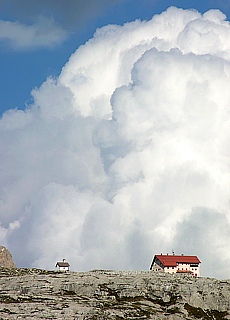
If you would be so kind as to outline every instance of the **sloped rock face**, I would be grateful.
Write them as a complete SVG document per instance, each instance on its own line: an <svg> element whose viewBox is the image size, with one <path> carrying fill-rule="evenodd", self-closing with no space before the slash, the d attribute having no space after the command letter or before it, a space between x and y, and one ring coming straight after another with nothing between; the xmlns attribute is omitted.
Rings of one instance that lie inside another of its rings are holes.
<svg viewBox="0 0 230 320"><path fill-rule="evenodd" d="M0 246L0 267L13 268L17 267L16 266L14 262L13 261L12 256L9 250L4 247L5 246Z"/></svg>
<svg viewBox="0 0 230 320"><path fill-rule="evenodd" d="M83 273L72 272L64 273L32 269L2 269L0 271L0 319L16 319L20 318L27 319L77 319L81 320L110 319L150 319L163 320L170 319L174 320L185 319L230 319L230 280L221 281L207 278L190 278L190 277L148 272L134 272L94 271Z"/></svg>

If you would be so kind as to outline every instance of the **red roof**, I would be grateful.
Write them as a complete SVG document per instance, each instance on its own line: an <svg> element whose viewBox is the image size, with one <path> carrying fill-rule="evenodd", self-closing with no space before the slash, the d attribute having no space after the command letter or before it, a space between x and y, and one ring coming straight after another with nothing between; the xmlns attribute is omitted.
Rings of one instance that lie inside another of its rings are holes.
<svg viewBox="0 0 230 320"><path fill-rule="evenodd" d="M198 264L201 262L198 258L197 256L176 255L175 255L155 255L154 260L157 258L162 264L165 267L175 267L180 263L197 264Z"/></svg>

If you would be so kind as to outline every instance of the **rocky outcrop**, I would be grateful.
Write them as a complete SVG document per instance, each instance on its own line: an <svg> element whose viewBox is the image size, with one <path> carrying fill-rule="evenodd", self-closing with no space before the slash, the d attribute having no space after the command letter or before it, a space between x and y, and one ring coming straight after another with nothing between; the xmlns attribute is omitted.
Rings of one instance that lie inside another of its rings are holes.
<svg viewBox="0 0 230 320"><path fill-rule="evenodd" d="M33 269L2 269L0 271L0 319L15 319L19 318L28 319L77 319L81 320L105 319L154 319L158 320L197 319L230 319L230 280L219 280L207 278L193 278L186 276L172 275L164 273L142 272L124 272L97 270L84 273L76 272L70 272L64 273Z"/></svg>
<svg viewBox="0 0 230 320"><path fill-rule="evenodd" d="M5 246L0 246L0 267L13 268L17 267L16 266L14 262L13 261L12 256L9 250L4 247Z"/></svg>

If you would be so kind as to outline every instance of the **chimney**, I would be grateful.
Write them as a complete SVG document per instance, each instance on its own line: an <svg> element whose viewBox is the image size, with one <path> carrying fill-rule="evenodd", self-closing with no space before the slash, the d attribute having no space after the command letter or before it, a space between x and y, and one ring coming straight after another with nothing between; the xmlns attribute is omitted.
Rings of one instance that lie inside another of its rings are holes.
<svg viewBox="0 0 230 320"><path fill-rule="evenodd" d="M63 259L63 261L64 263L66 259Z"/></svg>
<svg viewBox="0 0 230 320"><path fill-rule="evenodd" d="M185 255L183 254L182 252L181 256Z"/></svg>

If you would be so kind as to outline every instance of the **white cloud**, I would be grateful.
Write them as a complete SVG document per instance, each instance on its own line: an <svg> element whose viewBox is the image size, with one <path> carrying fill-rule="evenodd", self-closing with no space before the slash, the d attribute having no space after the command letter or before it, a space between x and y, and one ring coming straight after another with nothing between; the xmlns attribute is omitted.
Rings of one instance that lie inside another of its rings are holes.
<svg viewBox="0 0 230 320"><path fill-rule="evenodd" d="M180 246L182 252L190 252L194 254L198 254L202 259L202 271L204 269L207 274L214 275L219 278L223 278L223 274L228 275L228 265L229 257L225 255L229 248L229 243L225 240L229 238L230 230L229 222L225 215L215 211L213 209L200 207L195 207L187 218L181 223L179 223L177 229L176 246ZM216 263L216 257L218 257L218 263Z"/></svg>
<svg viewBox="0 0 230 320"><path fill-rule="evenodd" d="M110 0L109 2L105 0L68 0L68 2L63 2L63 0L22 0L18 1L12 0L7 0L7 4L5 0L0 0L0 9L3 14L10 14L16 20L34 20L37 16L50 17L54 17L55 21L65 29L69 30L72 28L76 29L76 28L80 29L85 22L98 16L106 9L110 7L115 4L120 2L120 0Z"/></svg>
<svg viewBox="0 0 230 320"><path fill-rule="evenodd" d="M202 261L202 274L208 276L229 277L229 272L226 268L230 261L229 246L230 210L229 206L230 182L229 168L230 70L230 58L226 45L230 28L220 11L211 11L202 16L195 11L172 8L148 21L137 21L120 26L107 26L97 31L94 37L76 51L64 67L58 79L48 78L39 89L33 91L34 105L24 111L13 110L6 112L0 122L0 146L1 158L0 183L1 241L9 246L18 265L52 268L57 259L67 258L73 270L86 270L94 268L148 269L153 253L174 251L187 254L197 254ZM219 260L218 269L210 267L216 262L217 256L225 257ZM221 39L217 49L214 41ZM200 31L207 30L213 37Z"/></svg>
<svg viewBox="0 0 230 320"><path fill-rule="evenodd" d="M43 17L40 17L34 24L28 25L19 22L0 20L0 41L4 42L15 50L19 50L32 49L36 48L41 47L51 48L63 42L67 37L67 32L63 29L55 24L54 20Z"/></svg>
<svg viewBox="0 0 230 320"><path fill-rule="evenodd" d="M5 1L0 1L0 10L3 15L10 16L13 21L8 21L0 20L0 42L15 50L28 50L40 48L52 48L64 42L71 33L82 32L82 29L86 27L88 22L92 23L96 19L113 6L120 2L120 0L110 0L109 2L105 0L68 0L67 3L62 0L32 0L34 1L26 0L17 1L13 0L7 0L7 4Z"/></svg>

